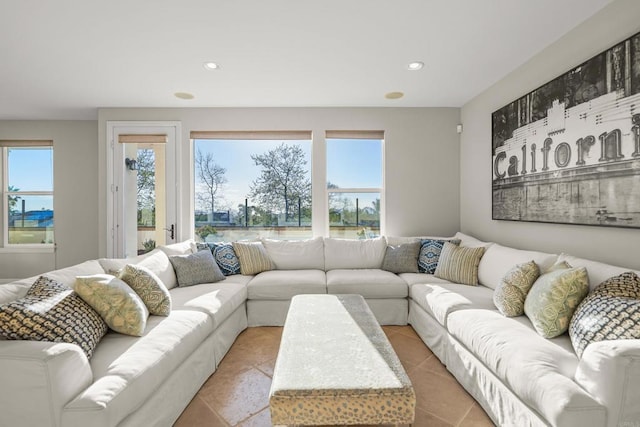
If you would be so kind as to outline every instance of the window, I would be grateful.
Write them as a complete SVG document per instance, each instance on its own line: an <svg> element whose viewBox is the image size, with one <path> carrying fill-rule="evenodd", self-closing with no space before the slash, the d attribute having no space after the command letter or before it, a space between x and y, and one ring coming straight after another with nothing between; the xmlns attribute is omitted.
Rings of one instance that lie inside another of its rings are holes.
<svg viewBox="0 0 640 427"><path fill-rule="evenodd" d="M49 245L53 245L54 241L53 179L53 152L52 141L0 141L0 146L2 150L2 176L3 222L3 246L18 246L23 247Z"/></svg>
<svg viewBox="0 0 640 427"><path fill-rule="evenodd" d="M381 199L383 194L382 163L382 143L385 134L381 131L326 131L327 164L327 188L329 215L329 237L350 238L368 238L380 236Z"/></svg>
<svg viewBox="0 0 640 427"><path fill-rule="evenodd" d="M195 239L208 242L231 241L261 237L276 239L302 239L312 237L311 222L311 133L307 131L243 132L213 132L191 132L193 148Z"/></svg>

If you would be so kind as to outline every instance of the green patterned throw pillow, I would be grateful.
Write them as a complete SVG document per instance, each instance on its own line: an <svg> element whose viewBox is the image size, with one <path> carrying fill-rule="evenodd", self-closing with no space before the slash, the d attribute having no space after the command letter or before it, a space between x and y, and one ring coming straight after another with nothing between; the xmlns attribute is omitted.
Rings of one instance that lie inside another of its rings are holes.
<svg viewBox="0 0 640 427"><path fill-rule="evenodd" d="M10 340L24 340L58 342L77 344L86 354L87 358L91 358L95 347L108 330L107 325L96 311L76 294L73 290L61 283L41 275L23 297L0 306L0 336Z"/></svg>
<svg viewBox="0 0 640 427"><path fill-rule="evenodd" d="M456 283L470 285L478 285L478 267L480 260L484 253L485 247L477 247L473 248L465 247L461 247L449 242L445 242L443 246L435 272L435 276Z"/></svg>
<svg viewBox="0 0 640 427"><path fill-rule="evenodd" d="M119 278L129 285L140 297L152 315L168 316L171 311L171 297L169 291L160 279L150 270L143 266L128 264L122 270L119 275Z"/></svg>
<svg viewBox="0 0 640 427"><path fill-rule="evenodd" d="M526 298L525 305L525 313L538 333L545 338L551 338L561 335L567 331L572 317L577 307L586 296L589 290L588 274L585 268L572 268L555 270L540 276L535 282Z"/></svg>
<svg viewBox="0 0 640 427"><path fill-rule="evenodd" d="M493 298L494 304L503 315L509 317L523 316L526 297L534 283L540 274L540 270L537 264L533 260L529 262L517 265L506 273L494 291Z"/></svg>
<svg viewBox="0 0 640 427"><path fill-rule="evenodd" d="M149 312L147 308L136 292L120 279L107 274L98 274L89 276L78 276L73 288L80 297L98 312L112 330L126 335L141 336L144 332Z"/></svg>

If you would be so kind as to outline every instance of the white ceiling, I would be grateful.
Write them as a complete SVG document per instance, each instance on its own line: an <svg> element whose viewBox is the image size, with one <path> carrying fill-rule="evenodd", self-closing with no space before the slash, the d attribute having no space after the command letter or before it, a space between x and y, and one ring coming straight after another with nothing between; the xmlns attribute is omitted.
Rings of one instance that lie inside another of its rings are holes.
<svg viewBox="0 0 640 427"><path fill-rule="evenodd" d="M0 119L96 119L99 107L166 107L401 106L406 107L461 106L606 5L611 0L394 0L169 0L0 0ZM408 62L424 61L425 69L414 73L406 70ZM221 70L206 71L202 64L208 60L220 63ZM385 99L384 94L401 90L406 96L397 100ZM176 99L174 92L190 92L196 97L192 100Z"/></svg>

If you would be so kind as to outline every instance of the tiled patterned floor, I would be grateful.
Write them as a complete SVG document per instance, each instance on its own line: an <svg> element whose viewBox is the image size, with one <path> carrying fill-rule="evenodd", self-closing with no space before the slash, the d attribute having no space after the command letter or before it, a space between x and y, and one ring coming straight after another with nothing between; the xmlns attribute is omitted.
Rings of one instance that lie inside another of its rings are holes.
<svg viewBox="0 0 640 427"><path fill-rule="evenodd" d="M283 328L271 327L247 328L238 338L216 371L200 390L175 424L176 427L227 427L231 426L256 427L271 426L268 404L268 396L273 370ZM463 427L474 426L494 426L483 410L460 385L424 344L410 326L387 326L383 328L412 381L417 398L415 427L426 426L432 427L457 426Z"/></svg>

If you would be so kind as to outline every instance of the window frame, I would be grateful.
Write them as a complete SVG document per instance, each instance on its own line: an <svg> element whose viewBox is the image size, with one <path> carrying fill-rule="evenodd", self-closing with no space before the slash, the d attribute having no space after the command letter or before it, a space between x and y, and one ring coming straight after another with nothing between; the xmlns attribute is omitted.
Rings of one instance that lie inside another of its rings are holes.
<svg viewBox="0 0 640 427"><path fill-rule="evenodd" d="M12 252L16 253L37 252L52 252L55 248L56 243L55 224L55 209L52 209L54 213L53 238L53 243L40 243L36 244L32 243L25 244L13 243L9 243L9 197L13 195L26 196L50 196L54 200L54 192L53 151L53 140L0 140L1 160L0 164L2 169L0 176L0 192L2 199L2 213L0 213L0 217L2 221L2 247L0 247L0 252ZM13 191L9 191L9 160L8 151L13 148L50 148L52 155L52 190Z"/></svg>
<svg viewBox="0 0 640 427"><path fill-rule="evenodd" d="M331 194L350 193L379 193L380 197L379 228L379 235L384 236L385 220L385 202L385 178L384 174L385 160L385 132L382 130L327 130L325 133L325 159L328 146L327 140L352 140L356 139L369 140L379 140L381 144L380 146L381 152L381 168L380 173L381 183L381 187L366 187L332 188L328 187L329 177L326 177L324 185L325 193L326 211L325 215L326 219L325 230L324 236L331 237L330 205L329 200ZM328 158L325 165L327 172L329 167Z"/></svg>
<svg viewBox="0 0 640 427"><path fill-rule="evenodd" d="M310 234L300 239L310 239L315 237L313 215L313 207L314 203L313 190L314 185L313 178L314 158L313 151L314 143L312 130L241 130L235 131L231 130L221 131L216 130L210 131L201 131L191 130L190 135L190 176L191 182L190 201L192 208L189 214L193 220L192 237L197 240L195 222L196 204L195 200L196 192L196 176L197 174L195 162L196 150L196 142L208 140L215 141L252 141L256 142L265 141L279 141L284 142L301 141L305 141L309 143L309 179L311 186L309 194L311 199L310 201L309 212L311 216L309 224ZM296 238L288 238L288 240L299 240ZM274 236L270 237L265 238L278 238ZM270 228L278 229L275 226ZM265 230L269 228L265 226Z"/></svg>

